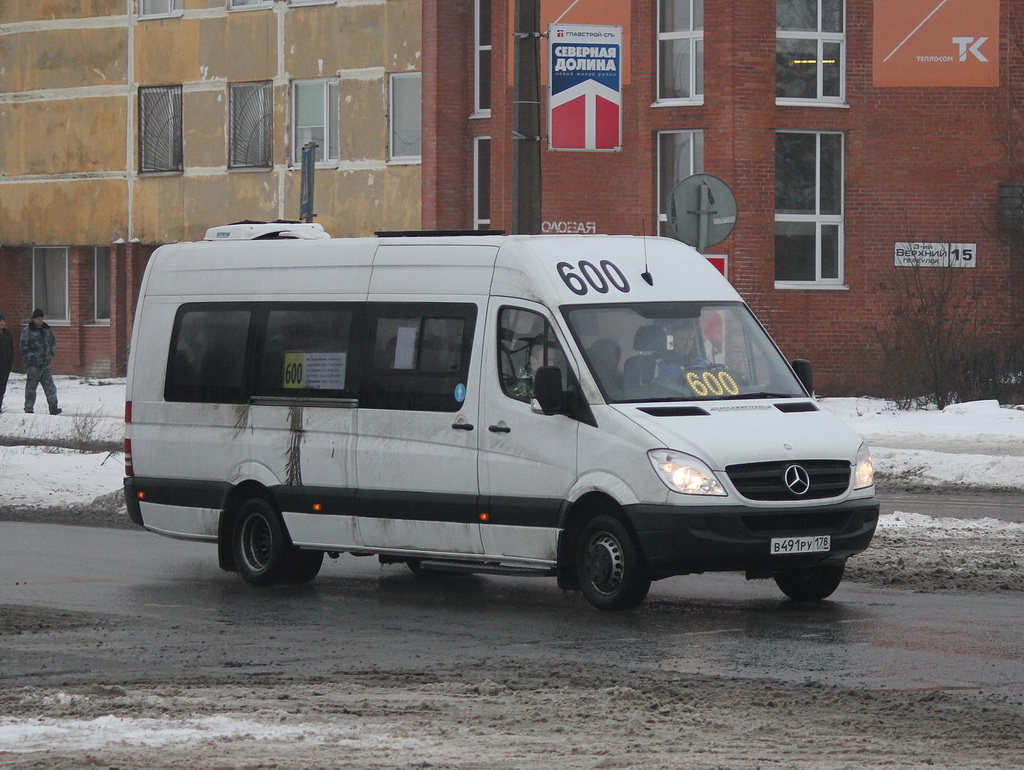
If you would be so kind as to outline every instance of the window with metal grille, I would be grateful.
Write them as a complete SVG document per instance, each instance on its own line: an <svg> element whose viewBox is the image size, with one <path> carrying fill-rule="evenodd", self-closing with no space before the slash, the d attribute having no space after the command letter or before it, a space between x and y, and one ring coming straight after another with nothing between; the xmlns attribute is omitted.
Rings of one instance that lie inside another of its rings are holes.
<svg viewBox="0 0 1024 770"><path fill-rule="evenodd" d="M273 134L272 85L270 81L231 84L229 101L230 119L230 149L229 166L233 168L267 168L272 166L272 140Z"/></svg>
<svg viewBox="0 0 1024 770"><path fill-rule="evenodd" d="M182 128L182 86L177 86L139 88L140 172L183 171Z"/></svg>

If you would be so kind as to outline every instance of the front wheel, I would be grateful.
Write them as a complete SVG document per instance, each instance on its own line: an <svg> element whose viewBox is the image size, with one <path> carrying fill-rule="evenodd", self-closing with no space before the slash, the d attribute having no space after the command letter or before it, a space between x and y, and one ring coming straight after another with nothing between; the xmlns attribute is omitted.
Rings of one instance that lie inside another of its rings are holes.
<svg viewBox="0 0 1024 770"><path fill-rule="evenodd" d="M600 515L591 520L583 530L578 541L575 557L577 575L584 595L591 604L600 609L614 610L635 607L645 599L651 584L650 574L628 529L617 519L608 515Z"/></svg>
<svg viewBox="0 0 1024 770"><path fill-rule="evenodd" d="M843 578L845 563L838 565L824 565L815 567L789 570L775 576L775 580L779 588L786 596L795 601L817 601L827 598L837 589Z"/></svg>

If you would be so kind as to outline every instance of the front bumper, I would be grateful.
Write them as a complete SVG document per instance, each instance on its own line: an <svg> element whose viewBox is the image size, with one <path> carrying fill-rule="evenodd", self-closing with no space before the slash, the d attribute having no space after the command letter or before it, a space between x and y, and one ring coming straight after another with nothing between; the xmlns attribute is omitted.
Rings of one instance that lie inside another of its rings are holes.
<svg viewBox="0 0 1024 770"><path fill-rule="evenodd" d="M848 557L867 549L878 523L879 504L873 497L805 508L755 508L737 505L721 507L702 506L694 508L662 505L635 505L626 507L626 513L633 525L649 567L656 578L692 573L719 571L743 571L750 577L768 577L788 569L827 564L842 564ZM795 555L770 555L769 550L772 537L831 535L830 552Z"/></svg>

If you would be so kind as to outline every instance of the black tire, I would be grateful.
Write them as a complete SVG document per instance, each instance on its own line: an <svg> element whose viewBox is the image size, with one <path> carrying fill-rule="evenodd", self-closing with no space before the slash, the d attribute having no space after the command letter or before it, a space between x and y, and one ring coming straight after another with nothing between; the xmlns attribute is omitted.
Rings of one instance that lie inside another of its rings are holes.
<svg viewBox="0 0 1024 770"><path fill-rule="evenodd" d="M591 520L581 532L576 548L575 563L578 578L583 594L591 604L599 609L608 610L626 609L637 606L645 599L651 584L650 574L637 546L627 527L611 515L600 515Z"/></svg>
<svg viewBox="0 0 1024 770"><path fill-rule="evenodd" d="M268 585L278 583L305 583L316 577L322 564L323 553L316 551L302 551L292 546L279 514L267 500L255 496L243 504L235 521L232 536L233 553L239 574L249 583L255 585Z"/></svg>
<svg viewBox="0 0 1024 770"><path fill-rule="evenodd" d="M795 569L775 575L775 580L779 588L786 596L795 601L820 601L831 595L839 586L843 578L845 563L838 565L825 565L809 568Z"/></svg>

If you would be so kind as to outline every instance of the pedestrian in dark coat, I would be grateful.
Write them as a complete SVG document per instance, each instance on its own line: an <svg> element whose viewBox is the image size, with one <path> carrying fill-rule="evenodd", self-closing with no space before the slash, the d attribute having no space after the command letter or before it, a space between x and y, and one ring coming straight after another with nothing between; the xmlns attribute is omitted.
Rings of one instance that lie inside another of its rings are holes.
<svg viewBox="0 0 1024 770"><path fill-rule="evenodd" d="M0 412L3 412L3 402L9 378L13 363L14 352L13 337L10 331L6 327L6 318L4 314L0 313Z"/></svg>
<svg viewBox="0 0 1024 770"><path fill-rule="evenodd" d="M50 415L55 415L63 412L58 406L56 389L50 369L50 364L56 353L56 342L51 329L44 321L44 312L37 308L33 313L31 323L23 330L20 340L20 350L26 370L25 413L34 413L37 388L41 383L49 406Z"/></svg>

